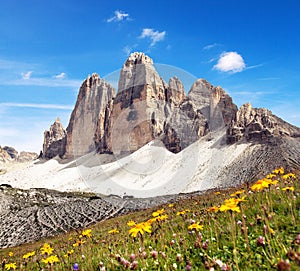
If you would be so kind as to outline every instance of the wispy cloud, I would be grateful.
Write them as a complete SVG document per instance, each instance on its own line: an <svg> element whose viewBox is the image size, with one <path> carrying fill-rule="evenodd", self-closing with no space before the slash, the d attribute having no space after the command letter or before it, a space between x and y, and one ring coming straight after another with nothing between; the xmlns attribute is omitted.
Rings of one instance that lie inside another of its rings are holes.
<svg viewBox="0 0 300 271"><path fill-rule="evenodd" d="M207 45L202 48L204 50L209 50L219 45L216 43L211 44Z"/></svg>
<svg viewBox="0 0 300 271"><path fill-rule="evenodd" d="M258 68L264 66L264 64L258 64L256 65L248 66L245 68L246 70Z"/></svg>
<svg viewBox="0 0 300 271"><path fill-rule="evenodd" d="M164 40L166 33L166 31L158 32L160 31L155 31L154 29L148 28L144 28L141 35L140 34L140 38L144 39L145 38L149 38L151 41L150 47L151 45L151 47L155 45L158 42Z"/></svg>
<svg viewBox="0 0 300 271"><path fill-rule="evenodd" d="M27 80L29 80L30 79L33 72L31 71L29 71L25 73L23 72L21 73L22 79Z"/></svg>
<svg viewBox="0 0 300 271"><path fill-rule="evenodd" d="M122 12L121 10L117 10L115 11L114 12L114 16L110 17L112 18L107 19L108 24L109 23L114 22L120 22L124 20L131 20L128 13Z"/></svg>
<svg viewBox="0 0 300 271"><path fill-rule="evenodd" d="M220 55L217 65L214 65L213 69L215 69L222 72L228 72L235 73L243 71L246 67L246 65L242 56L236 52L225 52Z"/></svg>
<svg viewBox="0 0 300 271"><path fill-rule="evenodd" d="M66 77L66 73L63 72L57 75L54 75L54 78L59 79L64 79Z"/></svg>
<svg viewBox="0 0 300 271"><path fill-rule="evenodd" d="M18 107L29 108L46 109L54 109L67 110L71 110L75 107L71 105L67 105L49 104L44 104L26 103L0 103L0 107Z"/></svg>
<svg viewBox="0 0 300 271"><path fill-rule="evenodd" d="M267 81L274 80L278 80L281 78L279 77L267 77L263 78L259 78L256 80Z"/></svg>
<svg viewBox="0 0 300 271"><path fill-rule="evenodd" d="M131 55L129 54L132 53L138 45L139 44L135 44L131 45L128 45L123 48L122 50L127 56Z"/></svg>
<svg viewBox="0 0 300 271"><path fill-rule="evenodd" d="M0 80L0 85L5 85L24 86L34 86L53 87L70 87L79 88L82 82L83 81L77 80L66 80L62 78L31 78L31 77L27 79L22 78L22 79L11 80L5 81Z"/></svg>
<svg viewBox="0 0 300 271"><path fill-rule="evenodd" d="M16 61L4 59L0 59L0 69L7 70L13 70L11 69L19 70L21 72L23 70L29 70L33 69L34 66L36 66L36 64L32 64Z"/></svg>

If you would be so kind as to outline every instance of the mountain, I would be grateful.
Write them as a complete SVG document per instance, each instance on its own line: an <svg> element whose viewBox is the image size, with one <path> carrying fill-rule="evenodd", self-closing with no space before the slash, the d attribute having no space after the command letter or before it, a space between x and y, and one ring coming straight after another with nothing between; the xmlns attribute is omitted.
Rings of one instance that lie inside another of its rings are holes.
<svg viewBox="0 0 300 271"><path fill-rule="evenodd" d="M38 158L38 154L33 152L30 152L22 151L19 153L15 148L8 146L1 147L0 145L0 171L2 166L8 163L17 162L21 162L32 161Z"/></svg>
<svg viewBox="0 0 300 271"><path fill-rule="evenodd" d="M48 162L43 165L36 165L35 170L39 169L39 175L35 178L33 173L22 172L22 188L41 187L63 190L81 189L104 194L129 195L144 197L195 191L218 187L232 186L260 178L277 167L283 166L290 171L300 171L300 129L275 116L271 111L263 108L253 108L249 102L238 108L227 93L219 86L215 87L204 79L196 80L187 94L182 83L175 75L166 82L158 74L151 58L142 53L132 53L122 66L117 91L107 82L96 74L89 76L80 87L78 97L67 128L64 129L58 118L44 135L43 157L47 159L55 158L58 165ZM19 178L7 175L7 178Z"/></svg>

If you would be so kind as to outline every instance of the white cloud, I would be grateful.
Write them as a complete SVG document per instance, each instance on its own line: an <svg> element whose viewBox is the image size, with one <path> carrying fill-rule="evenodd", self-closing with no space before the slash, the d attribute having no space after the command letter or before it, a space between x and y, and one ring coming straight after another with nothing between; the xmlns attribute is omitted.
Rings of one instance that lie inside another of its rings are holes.
<svg viewBox="0 0 300 271"><path fill-rule="evenodd" d="M221 54L217 64L216 65L215 64L213 68L222 72L230 72L235 73L243 71L246 67L246 65L242 56L236 52L225 52Z"/></svg>
<svg viewBox="0 0 300 271"><path fill-rule="evenodd" d="M146 28L144 28L140 37L141 38L150 38L151 42L150 46L154 46L157 42L164 40L166 33L166 31L158 32L160 31L154 31L154 29Z"/></svg>
<svg viewBox="0 0 300 271"><path fill-rule="evenodd" d="M66 77L66 73L63 72L59 74L54 76L54 78L59 79L64 79Z"/></svg>
<svg viewBox="0 0 300 271"><path fill-rule="evenodd" d="M31 78L32 72L33 71L29 71L25 73L21 72L23 73L21 73L22 79L27 80L29 80Z"/></svg>
<svg viewBox="0 0 300 271"><path fill-rule="evenodd" d="M68 105L48 104L43 104L25 103L0 103L0 107L21 107L30 108L47 109L54 109L67 110L71 110L75 107L74 106Z"/></svg>
<svg viewBox="0 0 300 271"><path fill-rule="evenodd" d="M118 10L114 11L114 13L115 15L112 17L108 19L107 20L108 23L113 22L119 22L125 20L130 20L129 14L121 11L119 10Z"/></svg>

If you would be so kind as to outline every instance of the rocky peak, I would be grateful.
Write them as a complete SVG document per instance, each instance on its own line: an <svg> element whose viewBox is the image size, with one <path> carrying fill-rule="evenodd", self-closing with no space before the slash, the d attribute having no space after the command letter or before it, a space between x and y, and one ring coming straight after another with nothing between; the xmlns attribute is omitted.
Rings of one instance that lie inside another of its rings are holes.
<svg viewBox="0 0 300 271"><path fill-rule="evenodd" d="M227 143L234 143L242 139L249 141L265 141L275 136L284 136L299 137L300 133L300 129L294 126L293 126L274 115L272 113L270 110L263 108L253 108L250 103L245 103L247 104L242 105L236 114L236 120L231 123L228 128L227 133Z"/></svg>
<svg viewBox="0 0 300 271"><path fill-rule="evenodd" d="M101 79L99 75L94 73L91 77L90 74L80 87L75 107L72 113L67 130L65 157L74 157L81 156L97 148L97 144L101 141L107 125L105 122L110 114L111 108L110 109L111 102L115 96L115 89L108 83L102 79Z"/></svg>
<svg viewBox="0 0 300 271"><path fill-rule="evenodd" d="M208 82L204 79L198 79L192 86L189 92L188 97L194 105L205 117L208 121L209 126L211 130L219 129L228 125L235 119L237 110L237 106L233 103L232 98L219 86L215 87Z"/></svg>
<svg viewBox="0 0 300 271"><path fill-rule="evenodd" d="M164 82L163 81L158 74L153 64L153 60L149 57L142 53L132 53L129 57L125 62L122 68L120 73L120 77L118 87L118 93L123 91L130 90L133 99L136 98L141 98L141 92L143 91L143 87L147 86L152 86L152 90L156 90L158 91L157 95L162 98L159 92L159 90L163 89Z"/></svg>
<svg viewBox="0 0 300 271"><path fill-rule="evenodd" d="M181 104L186 95L185 94L184 86L183 85L181 81L175 76L169 79L168 89L166 95L167 96L166 98L167 102L173 105L178 106Z"/></svg>
<svg viewBox="0 0 300 271"><path fill-rule="evenodd" d="M0 146L0 163L5 163L12 160L11 156L8 153L5 149ZM0 174L2 174L2 170L0 167Z"/></svg>
<svg viewBox="0 0 300 271"><path fill-rule="evenodd" d="M126 66L138 64L149 64L153 65L153 61L150 57L146 55L142 52L134 52L133 54L132 52L126 61L124 65Z"/></svg>
<svg viewBox="0 0 300 271"><path fill-rule="evenodd" d="M18 152L15 148L7 146L4 146L3 149L4 150L8 153L11 158L14 159L18 158Z"/></svg>
<svg viewBox="0 0 300 271"><path fill-rule="evenodd" d="M65 146L66 132L59 118L56 118L55 122L51 125L49 131L46 130L44 133L43 155L44 158L50 159L58 155L61 156L64 154L65 150Z"/></svg>

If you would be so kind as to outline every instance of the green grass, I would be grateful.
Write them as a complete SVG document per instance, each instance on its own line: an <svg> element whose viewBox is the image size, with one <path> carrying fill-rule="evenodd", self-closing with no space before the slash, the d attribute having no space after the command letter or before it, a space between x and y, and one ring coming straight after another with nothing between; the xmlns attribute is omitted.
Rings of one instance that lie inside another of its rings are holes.
<svg viewBox="0 0 300 271"><path fill-rule="evenodd" d="M242 270L300 270L300 248L299 213L300 207L298 178L286 178L282 173L272 177L273 183L261 191L253 191L249 188L244 187L216 192L211 192L176 202L172 205L166 204L155 209L150 209L111 219L97 224L89 228L92 236L81 236L84 229L35 243L0 250L0 270L15 270L7 264L16 263L16 270L73 270L73 264L78 263L80 271L87 270ZM132 237L128 231L132 228L126 224L132 220L138 223L145 222L154 217L152 213L161 210L161 214L157 214L161 221L151 222L151 232L137 233L136 237ZM210 207L224 205L224 200L231 198L240 199L245 195L245 200L236 204L234 211L214 212L206 210ZM56 255L59 261L52 264L42 262L50 255L42 255L40 249L46 242L54 249L51 255ZM23 255L29 252L35 252L34 256L23 260ZM234 192L242 189L246 191L240 195L230 196ZM284 187L294 187L293 191L288 190L284 191ZM72 245L81 241L81 246ZM108 232L115 229L115 233ZM193 225L195 229L188 228Z"/></svg>

